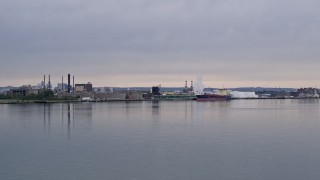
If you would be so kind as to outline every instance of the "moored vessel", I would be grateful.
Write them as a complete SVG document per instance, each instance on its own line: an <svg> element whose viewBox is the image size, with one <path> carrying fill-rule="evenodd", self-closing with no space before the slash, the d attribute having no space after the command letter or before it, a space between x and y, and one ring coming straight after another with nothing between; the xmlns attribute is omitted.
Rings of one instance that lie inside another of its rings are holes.
<svg viewBox="0 0 320 180"><path fill-rule="evenodd" d="M231 98L232 97L228 95L224 95L210 94L205 94L201 95L197 95L197 101L221 101L230 100Z"/></svg>
<svg viewBox="0 0 320 180"><path fill-rule="evenodd" d="M197 96L197 101L222 101L229 100L231 99L231 95L229 90L225 89L220 89L218 90L213 93L205 93L201 95L197 95L196 98Z"/></svg>

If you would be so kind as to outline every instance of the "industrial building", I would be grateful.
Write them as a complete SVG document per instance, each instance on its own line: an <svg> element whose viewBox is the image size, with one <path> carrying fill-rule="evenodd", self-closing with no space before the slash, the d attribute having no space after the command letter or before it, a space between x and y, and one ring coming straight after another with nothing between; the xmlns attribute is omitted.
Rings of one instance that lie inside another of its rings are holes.
<svg viewBox="0 0 320 180"><path fill-rule="evenodd" d="M88 84L75 84L75 92L92 92L93 88L92 89L92 84L90 83L86 83Z"/></svg>
<svg viewBox="0 0 320 180"><path fill-rule="evenodd" d="M10 89L9 94L10 95L16 97L25 97L29 95L34 94L36 95L39 94L40 89L31 88L33 87L29 85L26 86L22 86L17 89Z"/></svg>
<svg viewBox="0 0 320 180"><path fill-rule="evenodd" d="M301 88L297 90L297 93L296 93L299 98L319 98L319 93L317 88L314 88L311 87L307 88Z"/></svg>
<svg viewBox="0 0 320 180"><path fill-rule="evenodd" d="M58 83L56 88L54 89L59 90L67 90L68 88L68 84L64 83Z"/></svg>
<svg viewBox="0 0 320 180"><path fill-rule="evenodd" d="M95 99L98 99L102 101L138 101L145 100L145 94L147 94L147 92L139 91L115 91L117 92L107 93L95 93L94 96Z"/></svg>

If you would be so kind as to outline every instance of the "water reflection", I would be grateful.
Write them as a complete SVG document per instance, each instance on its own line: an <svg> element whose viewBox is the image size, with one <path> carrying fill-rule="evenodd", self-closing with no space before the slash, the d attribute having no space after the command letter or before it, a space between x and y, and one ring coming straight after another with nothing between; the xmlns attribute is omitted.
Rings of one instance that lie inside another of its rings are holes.
<svg viewBox="0 0 320 180"><path fill-rule="evenodd" d="M70 129L71 123L71 113L72 115L72 124L74 128L74 121L75 123L74 118L74 105L70 103L68 103L67 106L67 130L68 138L70 138L70 134L71 128Z"/></svg>
<svg viewBox="0 0 320 180"><path fill-rule="evenodd" d="M161 105L159 101L152 101L152 107L151 105L152 109L152 115L153 119L159 119L160 115L160 106L161 108L160 104Z"/></svg>
<svg viewBox="0 0 320 180"><path fill-rule="evenodd" d="M93 111L93 107L98 106L99 106L99 104L91 103L71 103L71 112L70 110L71 114L70 117L72 121L71 122L73 125L74 127L76 120L77 125L82 126L80 127L85 128L87 129L92 127Z"/></svg>
<svg viewBox="0 0 320 180"><path fill-rule="evenodd" d="M235 100L230 102L178 102L106 103L44 104L10 105L10 108L0 108L0 138L1 146L0 179L103 179L107 178L112 179L226 179L271 179L317 179L320 175L318 168L320 164L319 158L320 146L319 140L320 136L320 111L319 100Z"/></svg>
<svg viewBox="0 0 320 180"><path fill-rule="evenodd" d="M319 104L319 99L298 99L299 104Z"/></svg>
<svg viewBox="0 0 320 180"><path fill-rule="evenodd" d="M43 120L44 118L43 124L44 132L50 132L51 127L50 123L51 119L51 113L50 104L43 104Z"/></svg>
<svg viewBox="0 0 320 180"><path fill-rule="evenodd" d="M194 111L195 109L195 102L193 101L187 101L183 102L184 104L184 116L185 122L183 123L187 124L190 123L192 124L195 117Z"/></svg>
<svg viewBox="0 0 320 180"><path fill-rule="evenodd" d="M92 103L62 103L60 104L43 104L43 127L45 134L49 134L54 130L56 131L60 129L65 129L66 131L67 136L69 139L72 133L72 129L74 129L76 124L82 128L91 128L92 120Z"/></svg>

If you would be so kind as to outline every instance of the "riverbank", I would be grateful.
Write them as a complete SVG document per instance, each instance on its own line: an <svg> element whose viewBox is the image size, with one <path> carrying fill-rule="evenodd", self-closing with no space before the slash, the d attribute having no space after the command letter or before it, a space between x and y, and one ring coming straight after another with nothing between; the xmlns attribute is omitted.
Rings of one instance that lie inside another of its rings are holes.
<svg viewBox="0 0 320 180"><path fill-rule="evenodd" d="M99 103L108 102L133 102L152 101L194 101L192 100L197 101L194 99L163 99L145 100L125 100L120 99L104 100L93 100L89 101L73 100L26 100L8 99L2 99L1 101L0 99L0 104L24 104L43 103L68 103L87 102L101 102ZM293 99L320 99L318 98L234 98L227 101L234 100L266 100ZM206 101L209 102L211 101Z"/></svg>
<svg viewBox="0 0 320 180"><path fill-rule="evenodd" d="M80 102L80 100L25 100L9 99L2 99L4 100L0 100L0 104L23 104L40 103L69 103Z"/></svg>

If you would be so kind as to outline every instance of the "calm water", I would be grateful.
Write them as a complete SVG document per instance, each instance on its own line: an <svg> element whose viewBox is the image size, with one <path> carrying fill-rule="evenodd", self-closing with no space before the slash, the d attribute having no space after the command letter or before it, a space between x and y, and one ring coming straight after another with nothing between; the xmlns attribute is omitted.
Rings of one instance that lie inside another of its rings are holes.
<svg viewBox="0 0 320 180"><path fill-rule="evenodd" d="M320 107L319 100L237 100L228 102L166 102L154 103L150 102L126 103L92 103L58 104L0 105L0 180L14 179L33 180L53 179L82 180L94 179L123 180L217 180L276 180L318 180L320 176Z"/></svg>

